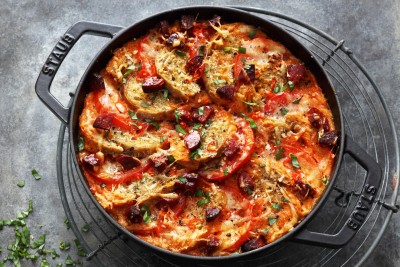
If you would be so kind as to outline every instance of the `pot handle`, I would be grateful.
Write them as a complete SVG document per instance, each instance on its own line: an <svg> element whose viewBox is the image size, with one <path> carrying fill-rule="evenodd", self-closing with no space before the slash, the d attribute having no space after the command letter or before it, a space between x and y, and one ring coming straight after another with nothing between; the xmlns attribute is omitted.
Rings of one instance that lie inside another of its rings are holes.
<svg viewBox="0 0 400 267"><path fill-rule="evenodd" d="M86 34L108 37L112 38L116 33L120 31L122 27L98 23L92 22L82 21L77 23L67 30L67 31L56 44L46 61L40 73L35 86L36 93L41 100L63 123L68 124L69 118L70 108L64 106L51 94L50 89L53 79L65 57L69 52L80 37Z"/></svg>
<svg viewBox="0 0 400 267"><path fill-rule="evenodd" d="M336 234L330 235L332 234L321 233L309 231L306 227L302 229L296 234L294 236L293 241L313 245L331 248L340 248L347 244L354 236L362 226L368 216L376 196L378 192L382 177L382 170L379 164L356 143L353 139L346 135L344 153L346 153L353 157L367 172L362 191L356 204L350 216L340 230Z"/></svg>

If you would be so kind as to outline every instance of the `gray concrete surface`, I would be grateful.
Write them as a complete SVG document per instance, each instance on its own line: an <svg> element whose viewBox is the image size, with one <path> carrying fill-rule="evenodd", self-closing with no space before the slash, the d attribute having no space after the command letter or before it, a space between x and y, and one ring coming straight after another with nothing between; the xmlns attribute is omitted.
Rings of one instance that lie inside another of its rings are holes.
<svg viewBox="0 0 400 267"><path fill-rule="evenodd" d="M351 48L368 70L382 92L393 115L398 135L400 127L399 88L400 82L400 25L397 18L400 13L400 5L398 1L391 0L377 1L373 0L361 1L300 0L282 1L241 0L233 1L185 1L181 0L169 1L114 1L110 0L88 1L64 1L2 0L0 4L0 179L0 219L13 219L18 211L26 210L29 198L33 200L34 211L26 221L30 227L34 239L45 232L47 248L58 248L59 241L71 241L75 238L71 230L67 230L64 224L65 213L62 207L56 179L56 148L60 122L39 100L34 91L35 82L45 60L60 37L71 25L80 20L87 20L125 26L154 13L174 7L199 4L224 5L238 5L260 7L289 15L313 25L339 39L347 39L347 46ZM94 37L84 37L74 50L61 68L53 85L54 93L63 103L69 102L68 92L73 91L87 64L105 42L104 38ZM378 246L366 262L364 266L400 266L400 216L395 214ZM0 232L0 244L3 248L0 259L6 258L8 244L15 234L6 228ZM77 259L74 245L70 251L62 253L52 264L63 262L68 254ZM37 182L31 175L31 169L37 169L42 176ZM25 181L25 186L21 189L17 185L17 181ZM30 262L24 262L25 266L30 266Z"/></svg>

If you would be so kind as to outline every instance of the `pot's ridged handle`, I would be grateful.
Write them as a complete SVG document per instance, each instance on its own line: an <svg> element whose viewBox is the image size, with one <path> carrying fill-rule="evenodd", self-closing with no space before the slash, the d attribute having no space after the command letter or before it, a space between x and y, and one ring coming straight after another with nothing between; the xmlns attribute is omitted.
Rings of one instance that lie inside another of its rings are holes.
<svg viewBox="0 0 400 267"><path fill-rule="evenodd" d="M302 229L294 236L293 241L297 241L302 243L332 248L339 248L344 246L351 240L361 227L369 215L371 208L374 203L376 195L378 192L382 177L382 170L378 163L357 144L350 137L346 135L344 152L348 154L354 158L367 172L361 194L354 209L345 224L337 233L332 235L323 233L312 232L305 228Z"/></svg>
<svg viewBox="0 0 400 267"><path fill-rule="evenodd" d="M63 123L68 124L70 111L69 108L63 106L50 92L50 87L55 75L64 59L68 53L79 39L79 38L85 34L102 36L111 38L122 29L122 27L91 22L81 21L72 26L61 38L55 46L46 61L40 73L35 87L37 95L43 102Z"/></svg>

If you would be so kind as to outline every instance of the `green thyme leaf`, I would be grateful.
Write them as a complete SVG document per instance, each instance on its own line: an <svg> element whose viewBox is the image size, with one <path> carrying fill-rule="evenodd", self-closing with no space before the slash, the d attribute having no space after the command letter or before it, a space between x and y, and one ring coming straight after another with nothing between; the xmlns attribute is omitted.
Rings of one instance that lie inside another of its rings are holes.
<svg viewBox="0 0 400 267"><path fill-rule="evenodd" d="M301 168L300 167L298 160L296 156L292 154L290 154L290 156L293 168L297 169Z"/></svg>
<svg viewBox="0 0 400 267"><path fill-rule="evenodd" d="M34 169L33 168L31 172L32 174L32 175L35 179L36 180L40 180L41 179L41 175Z"/></svg>
<svg viewBox="0 0 400 267"><path fill-rule="evenodd" d="M83 137L79 137L78 144L78 150L79 152L83 150L84 148L84 141Z"/></svg>
<svg viewBox="0 0 400 267"><path fill-rule="evenodd" d="M184 135L188 134L187 133L182 127L181 125L177 124L175 126L175 130L179 133L183 134Z"/></svg>

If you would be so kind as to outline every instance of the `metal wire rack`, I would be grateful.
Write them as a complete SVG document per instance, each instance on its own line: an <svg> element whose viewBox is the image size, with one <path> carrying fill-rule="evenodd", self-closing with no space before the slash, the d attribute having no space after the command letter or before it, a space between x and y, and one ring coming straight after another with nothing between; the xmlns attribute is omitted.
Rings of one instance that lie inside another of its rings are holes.
<svg viewBox="0 0 400 267"><path fill-rule="evenodd" d="M382 167L384 176L375 202L371 209L372 211L361 229L348 245L340 249L330 249L289 242L281 243L269 250L267 255L249 261L234 263L238 266L248 265L257 266L353 266L362 264L377 245L393 213L397 212L399 207L396 203L399 184L397 177L399 170L399 153L396 133L391 115L377 86L368 73L349 48L345 46L345 40L338 41L325 33L305 23L278 13L247 7L235 7L258 14L285 29L309 49L315 58L320 61L328 74L336 89L343 112L344 117L345 131L374 158ZM179 266L179 263L164 259L151 253L117 232L115 228L99 211L89 196L79 175L78 166L74 165L73 155L66 126L61 124L59 135L57 154L57 174L61 200L72 229L78 239L88 253L85 265L102 266ZM318 211L308 226L312 230L334 234L343 225L354 205L360 192L365 172L351 157L345 156L334 187L323 208ZM91 230L87 232L80 229L88 224Z"/></svg>

